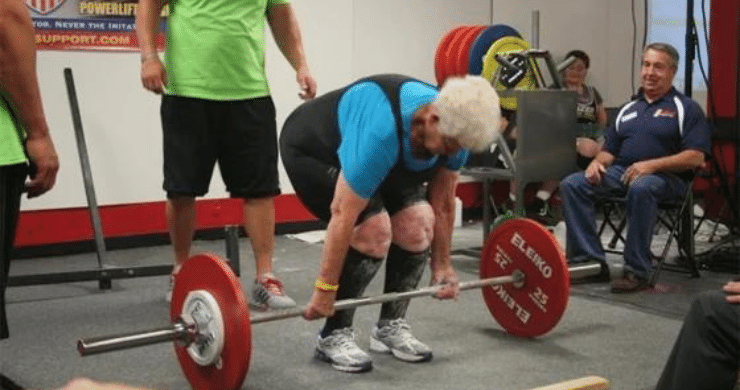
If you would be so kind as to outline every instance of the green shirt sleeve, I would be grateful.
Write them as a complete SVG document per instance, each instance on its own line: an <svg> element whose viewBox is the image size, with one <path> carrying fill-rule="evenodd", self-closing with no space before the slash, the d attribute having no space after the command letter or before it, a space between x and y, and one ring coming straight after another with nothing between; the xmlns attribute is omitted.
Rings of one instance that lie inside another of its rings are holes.
<svg viewBox="0 0 740 390"><path fill-rule="evenodd" d="M15 119L15 115L7 104L5 99L0 96L0 166L12 165L22 163L26 161L22 138L22 130L17 127L17 123Z"/></svg>

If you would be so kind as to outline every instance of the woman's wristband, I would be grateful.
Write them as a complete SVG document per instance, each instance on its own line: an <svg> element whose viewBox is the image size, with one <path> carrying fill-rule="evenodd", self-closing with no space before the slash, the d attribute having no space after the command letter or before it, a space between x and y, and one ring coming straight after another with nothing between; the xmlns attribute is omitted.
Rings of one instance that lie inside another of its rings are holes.
<svg viewBox="0 0 740 390"><path fill-rule="evenodd" d="M315 288L320 291L327 292L334 292L338 290L339 285L335 285L329 284L319 279L317 279L315 283Z"/></svg>

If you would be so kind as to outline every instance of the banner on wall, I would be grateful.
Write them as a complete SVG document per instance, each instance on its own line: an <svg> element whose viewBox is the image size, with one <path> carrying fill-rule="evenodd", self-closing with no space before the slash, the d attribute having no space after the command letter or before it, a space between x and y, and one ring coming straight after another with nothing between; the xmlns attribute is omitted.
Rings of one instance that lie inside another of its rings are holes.
<svg viewBox="0 0 740 390"><path fill-rule="evenodd" d="M35 29L36 46L38 50L103 50L138 51L138 42L135 31L135 15L139 0L25 0L32 17ZM164 49L164 33L165 23L163 20L157 40L158 50ZM167 16L168 6L164 7L163 16Z"/></svg>

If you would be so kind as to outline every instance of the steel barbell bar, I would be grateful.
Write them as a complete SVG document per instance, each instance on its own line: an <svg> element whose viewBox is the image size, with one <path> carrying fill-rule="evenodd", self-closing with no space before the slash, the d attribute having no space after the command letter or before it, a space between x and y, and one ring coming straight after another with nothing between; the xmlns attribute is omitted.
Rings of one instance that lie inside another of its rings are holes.
<svg viewBox="0 0 740 390"><path fill-rule="evenodd" d="M138 332L107 336L82 339L77 342L77 348L81 356L86 356L166 342L178 341L187 345L195 341L199 332L196 324L187 322L181 319L171 325ZM442 286L430 286L407 292L381 294L381 295L336 301L334 307L336 311L374 304L414 298L424 296L433 296ZM505 284L517 285L525 282L525 274L516 269L511 275L495 277L459 283L459 287L461 291ZM302 316L305 307L292 309L277 311L265 314L260 314L250 317L250 323L255 324ZM570 267L568 270L572 279L576 279L596 275L601 271L601 267L598 263L580 266Z"/></svg>

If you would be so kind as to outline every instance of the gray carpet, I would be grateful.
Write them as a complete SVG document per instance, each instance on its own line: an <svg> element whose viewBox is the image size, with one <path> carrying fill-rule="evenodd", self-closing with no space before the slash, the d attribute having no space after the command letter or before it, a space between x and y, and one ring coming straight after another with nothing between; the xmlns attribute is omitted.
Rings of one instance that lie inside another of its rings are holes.
<svg viewBox="0 0 740 390"><path fill-rule="evenodd" d="M732 275L703 271L700 279L689 279L683 274L664 272L659 282L662 289L626 295L611 295L606 284L574 286L566 314L553 331L536 339L521 339L509 335L491 318L479 291L466 291L457 302L443 302L421 297L411 303L409 319L416 336L434 348L435 360L426 364L407 364L388 356L373 354L375 368L367 374L344 374L312 358L316 333L322 323L293 319L253 325L252 361L244 389L481 389L520 390L587 375L599 375L610 379L613 389L647 389L655 383L681 324L682 317L693 294L718 287ZM79 375L106 381L118 381L160 389L188 389L169 343L86 357L77 355L74 342L80 338L143 330L167 324L168 307L163 297L168 282L165 276L115 280L111 290L100 291L95 281L9 288L8 292L11 338L0 343L0 372L27 388L52 389ZM322 246L289 236L278 236L275 266L289 294L302 304L309 300ZM10 272L16 275L95 267L95 254L76 255L15 261ZM112 251L108 255L112 264L161 264L170 261L168 246ZM355 321L360 346L367 348L369 331L379 311L377 305L358 309ZM481 244L481 230L478 224L470 224L455 231L454 249L470 248ZM477 279L477 259L454 255L453 260L462 280ZM240 241L243 286L250 286L254 264L245 238ZM223 241L197 241L195 251L223 252ZM380 276L368 287L368 295L381 292Z"/></svg>

